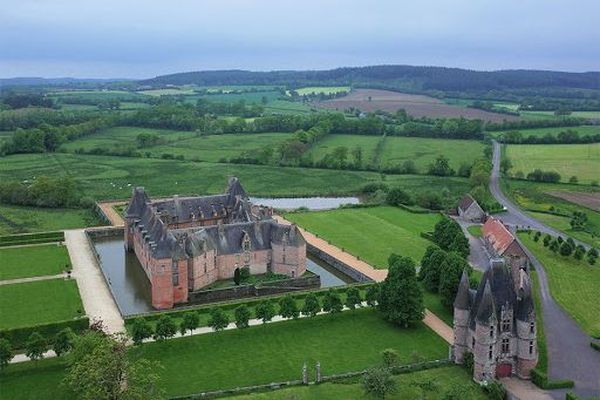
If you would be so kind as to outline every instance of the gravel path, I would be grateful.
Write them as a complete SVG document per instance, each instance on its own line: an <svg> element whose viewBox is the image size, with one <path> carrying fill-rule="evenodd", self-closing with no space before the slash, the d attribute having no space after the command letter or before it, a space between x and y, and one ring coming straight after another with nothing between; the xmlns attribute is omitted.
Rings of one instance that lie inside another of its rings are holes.
<svg viewBox="0 0 600 400"><path fill-rule="evenodd" d="M122 216L112 207L120 205L127 204L127 202L123 201L118 201L114 202L106 202L96 203L102 212L110 222L114 226L124 226L124 220Z"/></svg>
<svg viewBox="0 0 600 400"><path fill-rule="evenodd" d="M0 286L4 285L8 285L22 283L47 280L63 278L67 275L63 273L62 274L50 275L39 276L23 278L12 279L8 280L4 280L0 281Z"/></svg>

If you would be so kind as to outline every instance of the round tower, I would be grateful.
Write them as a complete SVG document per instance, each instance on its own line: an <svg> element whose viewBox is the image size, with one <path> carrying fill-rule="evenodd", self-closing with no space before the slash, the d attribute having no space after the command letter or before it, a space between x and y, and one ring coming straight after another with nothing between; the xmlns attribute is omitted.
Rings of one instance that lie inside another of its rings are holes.
<svg viewBox="0 0 600 400"><path fill-rule="evenodd" d="M536 316L532 296L530 279L527 273L523 270L520 271L519 283L516 318L515 317L517 340L517 374L520 379L530 379L531 370L537 365L538 357Z"/></svg>
<svg viewBox="0 0 600 400"><path fill-rule="evenodd" d="M470 310L471 306L469 280L466 271L463 271L454 303L453 332L454 334L454 361L458 364L462 364L464 360L464 356L468 349L469 326Z"/></svg>

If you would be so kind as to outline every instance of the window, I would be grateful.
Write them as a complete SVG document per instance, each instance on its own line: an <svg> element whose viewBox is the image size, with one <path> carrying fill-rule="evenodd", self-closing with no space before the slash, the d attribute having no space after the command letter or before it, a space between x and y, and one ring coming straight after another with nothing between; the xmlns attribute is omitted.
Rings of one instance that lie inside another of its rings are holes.
<svg viewBox="0 0 600 400"><path fill-rule="evenodd" d="M244 239L243 244L243 250L246 252L250 251L250 241L248 236L247 235Z"/></svg>
<svg viewBox="0 0 600 400"><path fill-rule="evenodd" d="M489 347L489 352L488 357L489 355L489 360L492 360L493 358L493 347L491 344Z"/></svg>
<svg viewBox="0 0 600 400"><path fill-rule="evenodd" d="M502 330L503 332L507 332L510 331L511 327L511 321L508 319L504 320L503 319L502 326Z"/></svg>
<svg viewBox="0 0 600 400"><path fill-rule="evenodd" d="M530 324L530 332L531 334L535 333L535 324L536 323L532 322Z"/></svg>
<svg viewBox="0 0 600 400"><path fill-rule="evenodd" d="M205 261L204 266L204 273L208 272L207 271L207 264Z"/></svg>
<svg viewBox="0 0 600 400"><path fill-rule="evenodd" d="M173 286L178 286L179 284L179 271L177 266L178 265L174 263L172 267L172 282Z"/></svg>
<svg viewBox="0 0 600 400"><path fill-rule="evenodd" d="M510 340L507 338L503 339L502 340L502 346L501 346L503 355L504 354L506 354L510 352Z"/></svg>
<svg viewBox="0 0 600 400"><path fill-rule="evenodd" d="M530 341L529 344L529 354L531 355L533 354L534 346L534 341Z"/></svg>
<svg viewBox="0 0 600 400"><path fill-rule="evenodd" d="M286 257L285 253L283 253L282 258L282 263L285 264L286 262Z"/></svg>
<svg viewBox="0 0 600 400"><path fill-rule="evenodd" d="M475 337L472 337L472 348L476 347L475 346L476 340L475 342Z"/></svg>
<svg viewBox="0 0 600 400"><path fill-rule="evenodd" d="M491 326L490 329L490 338L493 338L494 336L494 326Z"/></svg>

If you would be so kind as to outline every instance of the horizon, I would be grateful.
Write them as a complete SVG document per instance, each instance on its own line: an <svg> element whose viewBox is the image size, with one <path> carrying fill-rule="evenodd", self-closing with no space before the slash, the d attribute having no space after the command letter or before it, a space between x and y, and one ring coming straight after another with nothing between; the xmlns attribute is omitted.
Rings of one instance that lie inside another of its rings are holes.
<svg viewBox="0 0 600 400"><path fill-rule="evenodd" d="M600 4L591 0L580 1L577 7L566 1L549 2L533 0L524 3L516 0L487 4L467 1L427 0L418 4L383 1L368 6L363 2L334 0L322 4L313 0L300 3L270 0L229 0L225 2L199 4L191 0L185 0L175 4L149 4L140 0L121 1L109 0L99 4L83 4L70 0L48 3L31 0L7 0L0 8L0 78L28 77L94 79L147 79L157 76L182 72L238 69L256 71L287 70L325 70L348 66L397 65L438 66L484 71L515 69L574 72L596 72L600 63L600 53L592 51L600 40L600 30L595 17L600 14Z"/></svg>

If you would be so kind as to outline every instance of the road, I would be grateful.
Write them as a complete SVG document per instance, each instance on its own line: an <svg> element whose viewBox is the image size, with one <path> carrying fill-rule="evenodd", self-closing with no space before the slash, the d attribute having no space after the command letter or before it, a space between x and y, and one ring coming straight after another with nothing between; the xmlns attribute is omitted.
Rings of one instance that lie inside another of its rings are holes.
<svg viewBox="0 0 600 400"><path fill-rule="evenodd" d="M543 266L526 247L522 245L526 252L537 273L541 294L544 328L548 353L548 371L550 379L569 379L575 381L575 388L570 390L581 396L588 397L600 395L600 352L593 350L590 346L591 339L576 323L555 301L551 295L547 276ZM490 191L497 201L505 207L507 211L499 216L506 224L528 227L556 236L562 234L527 215L513 203L503 194L499 183L500 145L494 140L493 145L493 168L490 183ZM552 396L557 399L564 399L565 390L551 391Z"/></svg>

